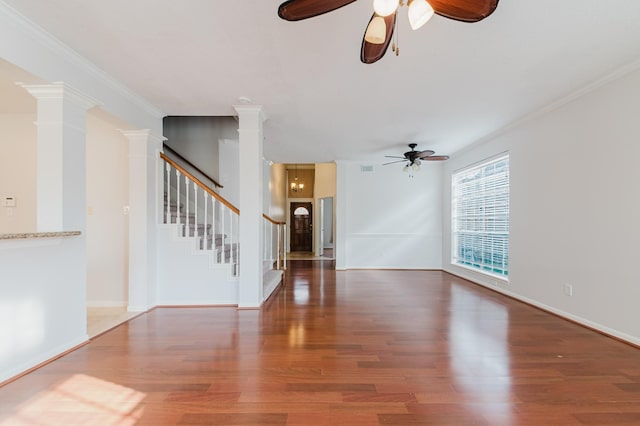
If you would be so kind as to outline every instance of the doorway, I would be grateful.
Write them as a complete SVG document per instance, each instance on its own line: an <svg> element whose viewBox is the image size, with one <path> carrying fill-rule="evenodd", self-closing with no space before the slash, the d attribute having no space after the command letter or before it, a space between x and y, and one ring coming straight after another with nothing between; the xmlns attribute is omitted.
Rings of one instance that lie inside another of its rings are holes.
<svg viewBox="0 0 640 426"><path fill-rule="evenodd" d="M318 235L318 239L316 251L316 255L328 258L333 258L333 219L334 215L333 208L333 197L326 197L324 198L320 198L317 210L316 221L320 228Z"/></svg>
<svg viewBox="0 0 640 426"><path fill-rule="evenodd" d="M312 202L292 202L290 206L290 222L291 226L290 241L290 252L313 252L313 247L312 228L313 224L312 217Z"/></svg>

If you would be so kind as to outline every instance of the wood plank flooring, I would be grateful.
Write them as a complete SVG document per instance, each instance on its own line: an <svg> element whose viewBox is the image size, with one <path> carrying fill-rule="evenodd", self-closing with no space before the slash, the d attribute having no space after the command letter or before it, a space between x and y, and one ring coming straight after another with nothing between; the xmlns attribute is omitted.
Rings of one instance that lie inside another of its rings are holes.
<svg viewBox="0 0 640 426"><path fill-rule="evenodd" d="M640 424L640 350L545 313L440 271L332 271L332 262L298 261L290 263L284 284L261 311L226 308L158 308L95 338L91 343L0 389L0 425L131 425L135 424L232 425L605 425Z"/></svg>

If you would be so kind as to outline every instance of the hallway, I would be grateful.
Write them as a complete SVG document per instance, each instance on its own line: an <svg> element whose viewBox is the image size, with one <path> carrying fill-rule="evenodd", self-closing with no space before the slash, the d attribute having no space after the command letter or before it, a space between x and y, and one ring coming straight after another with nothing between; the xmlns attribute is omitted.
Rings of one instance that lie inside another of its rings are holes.
<svg viewBox="0 0 640 426"><path fill-rule="evenodd" d="M262 311L230 308L157 308L93 339L89 344L0 389L0 425L231 424L326 424L519 425L640 424L640 350L586 329L443 272L427 271L333 270L333 261L291 261L283 287L268 300Z"/></svg>

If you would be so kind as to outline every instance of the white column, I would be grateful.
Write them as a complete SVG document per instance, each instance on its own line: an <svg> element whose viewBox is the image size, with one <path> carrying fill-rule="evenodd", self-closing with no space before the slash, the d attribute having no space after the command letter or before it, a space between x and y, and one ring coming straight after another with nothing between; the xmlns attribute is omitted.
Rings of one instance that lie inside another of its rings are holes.
<svg viewBox="0 0 640 426"><path fill-rule="evenodd" d="M336 270L345 270L347 265L346 240L346 225L348 192L347 172L348 164L344 161L336 161L336 197L334 205L335 215L335 228L334 255L336 260L335 265Z"/></svg>
<svg viewBox="0 0 640 426"><path fill-rule="evenodd" d="M84 234L86 227L86 115L87 110L97 105L97 102L63 83L40 85L22 85L37 101L37 232L67 231L80 230Z"/></svg>
<svg viewBox="0 0 640 426"><path fill-rule="evenodd" d="M259 308L263 301L263 270L262 266L263 252L262 212L263 196L263 173L262 169L263 161L263 126L264 116L262 107L255 105L241 105L234 106L239 116L239 135L240 177L239 182L240 192L239 203L240 215L239 222L240 270L238 308Z"/></svg>
<svg viewBox="0 0 640 426"><path fill-rule="evenodd" d="M149 130L122 131L129 141L129 291L128 312L144 312L155 305L156 259L155 251L156 243L157 213L161 214L156 202L160 196L160 187L157 183L162 181L162 170L158 160L162 139L151 135Z"/></svg>

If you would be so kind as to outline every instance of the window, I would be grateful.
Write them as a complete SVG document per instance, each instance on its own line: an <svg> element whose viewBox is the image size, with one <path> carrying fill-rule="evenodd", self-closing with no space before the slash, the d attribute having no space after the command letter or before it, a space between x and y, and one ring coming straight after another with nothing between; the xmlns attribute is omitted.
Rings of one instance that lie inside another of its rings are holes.
<svg viewBox="0 0 640 426"><path fill-rule="evenodd" d="M454 173L452 177L452 264L473 268L482 272L503 277L508 276L509 235L509 155L505 154L464 170Z"/></svg>
<svg viewBox="0 0 640 426"><path fill-rule="evenodd" d="M295 215L297 216L302 215L309 215L309 211L304 207L299 207L295 209L294 214Z"/></svg>

